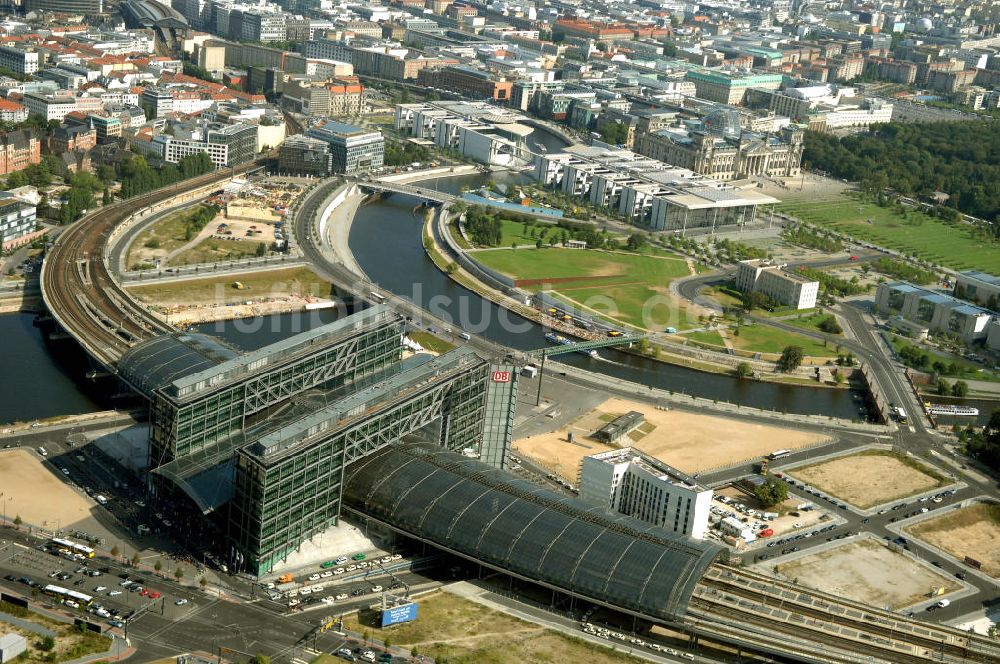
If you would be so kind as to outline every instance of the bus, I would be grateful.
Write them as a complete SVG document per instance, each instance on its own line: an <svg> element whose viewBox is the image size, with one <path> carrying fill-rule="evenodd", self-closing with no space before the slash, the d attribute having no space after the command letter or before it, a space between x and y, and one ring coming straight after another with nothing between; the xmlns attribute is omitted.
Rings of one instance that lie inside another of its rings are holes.
<svg viewBox="0 0 1000 664"><path fill-rule="evenodd" d="M368 294L370 299L377 304L383 304L386 302L386 298L380 294L374 291L373 291Z"/></svg>
<svg viewBox="0 0 1000 664"><path fill-rule="evenodd" d="M43 587L43 592L51 596L59 599L63 601L70 600L75 602L82 606L89 606L93 600L92 596L50 584Z"/></svg>
<svg viewBox="0 0 1000 664"><path fill-rule="evenodd" d="M77 543L67 539L59 538L52 538L49 543L50 547L70 553L80 554L87 558L93 558L95 555L95 550L88 546Z"/></svg>
<svg viewBox="0 0 1000 664"><path fill-rule="evenodd" d="M896 418L900 424L908 424L908 417L905 411L902 407L894 407Z"/></svg>
<svg viewBox="0 0 1000 664"><path fill-rule="evenodd" d="M791 454L790 450L784 449L780 450L774 451L768 455L769 460L774 460L786 457Z"/></svg>

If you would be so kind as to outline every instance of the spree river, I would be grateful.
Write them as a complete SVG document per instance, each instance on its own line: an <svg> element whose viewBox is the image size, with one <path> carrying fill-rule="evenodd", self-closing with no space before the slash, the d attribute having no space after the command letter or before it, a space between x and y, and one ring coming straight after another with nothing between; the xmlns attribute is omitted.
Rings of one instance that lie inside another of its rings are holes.
<svg viewBox="0 0 1000 664"><path fill-rule="evenodd" d="M527 350L547 346L542 327L508 312L459 285L440 272L426 256L421 243L421 213L414 211L418 199L399 195L359 208L348 243L359 265L379 287L408 298L440 317L462 328L509 347ZM853 419L859 418L861 401L855 393L847 390L793 386L741 380L724 375L707 373L654 361L609 349L601 349L597 360L578 354L561 355L559 361L627 380L668 390L782 412L827 415ZM419 186L457 193L463 186L475 188L486 182L486 175L473 175L422 181ZM555 139L553 151L562 144ZM503 181L504 177L493 175L494 180Z"/></svg>
<svg viewBox="0 0 1000 664"><path fill-rule="evenodd" d="M348 240L362 269L381 287L410 298L445 319L499 343L521 350L547 346L542 327L512 314L449 280L428 260L421 245L421 216L414 212L418 200L398 195L360 208ZM110 399L96 397L84 375L88 367L81 351L67 343L46 344L39 330L33 327L31 314L0 315L0 334L4 340L5 375L0 384L0 423L86 412L115 405ZM652 361L610 349L601 349L599 361L579 354L563 355L559 361L645 385L754 407L794 413L825 414L847 418L858 418L860 401L849 391L742 381L723 375L705 373ZM203 325L199 330L217 335L242 348L251 350L334 319L338 315L329 310ZM457 193L462 186L479 187L487 177L477 175L422 182L421 186ZM549 152L560 150L564 143L552 134L536 131L527 140L536 150L539 143ZM494 180L504 181L503 175L495 175Z"/></svg>

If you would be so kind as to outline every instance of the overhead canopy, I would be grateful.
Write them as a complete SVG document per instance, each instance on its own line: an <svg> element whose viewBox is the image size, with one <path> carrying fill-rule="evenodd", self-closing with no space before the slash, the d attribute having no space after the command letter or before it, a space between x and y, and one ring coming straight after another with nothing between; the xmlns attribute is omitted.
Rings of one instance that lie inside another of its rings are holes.
<svg viewBox="0 0 1000 664"><path fill-rule="evenodd" d="M474 460L427 443L392 446L353 464L348 470L343 499L347 507L379 520L399 530L489 565L606 605L656 619L674 621L683 618L695 584L723 549L720 545L692 539L553 492Z"/></svg>
<svg viewBox="0 0 1000 664"><path fill-rule="evenodd" d="M176 379L216 366L239 355L237 351L218 338L200 333L179 332L155 337L134 346L123 354L118 364L118 373L123 379L147 398L151 399L154 391L171 383Z"/></svg>

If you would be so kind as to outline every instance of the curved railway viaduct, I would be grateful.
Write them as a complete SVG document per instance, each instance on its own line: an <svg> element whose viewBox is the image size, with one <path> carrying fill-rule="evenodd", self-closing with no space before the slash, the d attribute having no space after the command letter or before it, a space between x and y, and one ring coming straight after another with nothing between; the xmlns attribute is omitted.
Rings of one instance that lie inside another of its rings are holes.
<svg viewBox="0 0 1000 664"><path fill-rule="evenodd" d="M79 220L61 234L47 252L40 275L40 286L46 307L59 327L72 336L99 365L113 373L118 360L125 351L138 342L171 331L170 327L133 299L112 275L108 258L111 245L116 236L131 219L146 216L165 202L173 204L181 197L200 197L232 176L234 172L227 170L214 172L115 204L103 207ZM254 162L236 169L236 173L248 171L258 165Z"/></svg>
<svg viewBox="0 0 1000 664"><path fill-rule="evenodd" d="M625 614L678 629L692 638L726 643L744 651L764 654L782 662L849 663L1000 662L1000 643L948 627L926 623L725 564L715 562L696 571L683 590L684 615L653 616L622 601L608 600L606 605ZM110 270L108 256L117 237L131 221L184 200L199 200L231 176L230 170L209 174L101 209L81 219L63 233L46 255L41 274L42 298L58 325L81 344L93 360L115 374L122 355L137 343L171 331L169 327L129 296ZM427 492L427 500L404 502L389 499L407 482L393 480L394 473L420 466L444 488L461 485L473 496L491 492L513 496L517 487L511 478L488 474L486 467L466 467L449 459L431 463L391 447L357 462L359 468L352 468L346 497L349 510L408 536L499 571L587 601L595 601L592 592L547 577L540 571L512 567L464 542L449 539L450 529L416 526L403 508L435 508L440 492ZM518 497L570 513L576 509L559 505L566 497L545 497L542 489L533 488ZM564 532L580 526L564 518ZM237 169L237 173L255 168L256 162Z"/></svg>

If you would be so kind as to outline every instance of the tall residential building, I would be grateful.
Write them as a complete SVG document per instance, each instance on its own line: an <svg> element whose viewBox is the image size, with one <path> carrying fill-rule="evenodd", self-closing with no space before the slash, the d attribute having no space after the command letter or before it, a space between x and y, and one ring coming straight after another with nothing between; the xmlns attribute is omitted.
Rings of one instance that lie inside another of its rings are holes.
<svg viewBox="0 0 1000 664"><path fill-rule="evenodd" d="M634 448L627 447L583 457L581 468L579 497L588 503L697 539L703 539L707 531L713 491L698 484L693 478Z"/></svg>
<svg viewBox="0 0 1000 664"><path fill-rule="evenodd" d="M736 278L736 288L744 293L759 292L784 305L799 309L809 309L815 307L819 288L819 282L804 277L781 266L771 265L767 259L751 259L739 262Z"/></svg>
<svg viewBox="0 0 1000 664"><path fill-rule="evenodd" d="M338 173L348 173L352 174L372 172L382 168L384 161L385 143L381 132L332 121L327 121L309 129L306 133L309 137L325 141L330 144L333 158L333 172Z"/></svg>
<svg viewBox="0 0 1000 664"><path fill-rule="evenodd" d="M36 73L39 69L40 60L38 52L10 46L0 46L0 66L22 75L30 75Z"/></svg>

